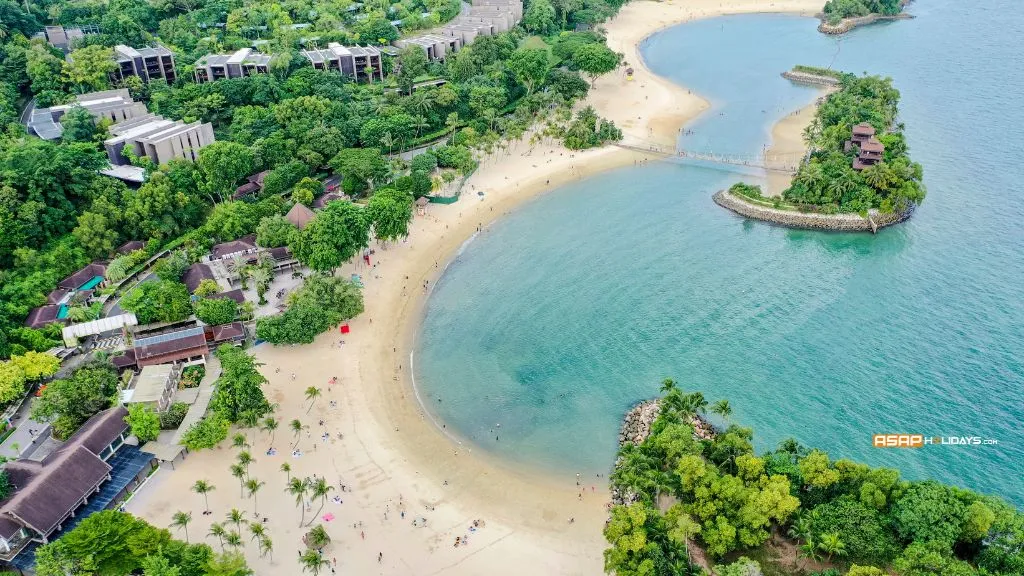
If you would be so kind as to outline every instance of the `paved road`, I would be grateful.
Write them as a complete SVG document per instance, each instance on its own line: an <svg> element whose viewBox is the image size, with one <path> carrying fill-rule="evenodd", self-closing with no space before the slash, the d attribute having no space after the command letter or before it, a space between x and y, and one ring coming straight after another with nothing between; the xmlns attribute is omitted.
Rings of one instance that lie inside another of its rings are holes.
<svg viewBox="0 0 1024 576"><path fill-rule="evenodd" d="M18 428L0 445L0 456L13 459L18 457L35 444L42 442L48 435L49 425L29 419L29 414L34 398L28 398L11 419L12 424Z"/></svg>

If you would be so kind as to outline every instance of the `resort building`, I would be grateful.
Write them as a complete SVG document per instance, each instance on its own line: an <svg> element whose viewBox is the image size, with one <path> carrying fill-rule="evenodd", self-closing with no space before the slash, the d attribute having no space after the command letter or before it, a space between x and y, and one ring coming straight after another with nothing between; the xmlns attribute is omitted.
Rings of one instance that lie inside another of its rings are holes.
<svg viewBox="0 0 1024 576"><path fill-rule="evenodd" d="M103 286L107 262L97 261L85 266L59 282L57 288L47 295L47 304L31 310L25 322L25 326L32 328L40 328L48 324L56 322L65 323L70 303L73 298L87 300L96 289Z"/></svg>
<svg viewBox="0 0 1024 576"><path fill-rule="evenodd" d="M137 339L132 350L135 365L141 368L152 365L182 362L189 363L205 361L205 356L210 353L202 327L194 326L189 328Z"/></svg>
<svg viewBox="0 0 1024 576"><path fill-rule="evenodd" d="M862 170L883 160L884 156L884 146L875 136L875 128L867 123L860 123L853 127L851 133L851 139L845 142L844 147L845 152L857 151L857 155L852 162L853 169Z"/></svg>
<svg viewBox="0 0 1024 576"><path fill-rule="evenodd" d="M262 191L265 177L270 173L269 169L250 176L249 176L246 183L236 188L235 192L231 198L236 200L248 196L257 194Z"/></svg>
<svg viewBox="0 0 1024 576"><path fill-rule="evenodd" d="M240 322L232 322L232 323L214 326L209 326L205 327L207 340L214 346L218 346L222 344L242 345L246 337L246 331L244 325Z"/></svg>
<svg viewBox="0 0 1024 576"><path fill-rule="evenodd" d="M315 218L315 214L311 209L300 203L296 203L285 216L286 219L300 230L302 230Z"/></svg>
<svg viewBox="0 0 1024 576"><path fill-rule="evenodd" d="M164 164L174 159L182 159L195 162L201 148L215 141L212 125L208 123L195 122L187 124L180 121L172 121L159 116L149 114L119 123L109 127L112 137L103 142L112 165L119 166L130 164L122 152L127 146L137 157L147 157L157 165Z"/></svg>
<svg viewBox="0 0 1024 576"><path fill-rule="evenodd" d="M314 200L313 209L323 209L329 204L336 201L343 201L350 200L349 196L347 195L334 192L330 192L320 196Z"/></svg>
<svg viewBox="0 0 1024 576"><path fill-rule="evenodd" d="M240 256L244 257L256 253L259 249L256 244L255 235L248 235L232 241L220 243L213 246L210 254L206 257L206 261L230 259Z"/></svg>
<svg viewBox="0 0 1024 576"><path fill-rule="evenodd" d="M519 0L473 0L470 13L474 15L485 13L495 10L511 13L516 24L522 21L523 15L523 2Z"/></svg>
<svg viewBox="0 0 1024 576"><path fill-rule="evenodd" d="M38 459L33 458L34 454L5 464L5 470L16 491L0 505L0 558L22 572L34 567L36 548L59 537L63 532L73 529L80 520L96 512L112 508L145 479L154 462L152 455L140 452L137 447L125 444L130 430L124 419L128 411L120 406L96 414L66 441L52 451Z"/></svg>
<svg viewBox="0 0 1024 576"><path fill-rule="evenodd" d="M183 276L182 281L191 293L195 292L199 285L204 280L215 280L215 277L210 267L203 263L194 263L186 270Z"/></svg>
<svg viewBox="0 0 1024 576"><path fill-rule="evenodd" d="M332 41L326 49L303 50L302 53L316 69L336 71L358 80L383 81L383 68L381 51L374 47L360 47L356 46L346 47Z"/></svg>
<svg viewBox="0 0 1024 576"><path fill-rule="evenodd" d="M75 103L33 110L27 125L31 132L43 139L52 140L60 138L63 133L63 128L59 122L60 118L75 106L80 106L92 115L97 122L106 119L115 123L147 115L148 113L143 103L133 101L127 89L121 89L88 93L76 96Z"/></svg>
<svg viewBox="0 0 1024 576"><path fill-rule="evenodd" d="M121 401L124 405L141 404L156 412L164 412L169 408L181 377L182 368L179 364L145 365L137 375L130 381L128 389L122 391Z"/></svg>
<svg viewBox="0 0 1024 576"><path fill-rule="evenodd" d="M41 34L36 35L43 38L51 45L66 52L70 51L72 43L88 34L95 34L100 32L99 27L95 25L85 25L78 27L66 28L57 24L57 26L46 26Z"/></svg>
<svg viewBox="0 0 1024 576"><path fill-rule="evenodd" d="M417 46L423 49L429 61L438 61L443 60L450 54L452 54L463 47L461 37L451 36L444 36L429 34L408 38L403 38L394 42L394 45L399 48L405 48L411 46Z"/></svg>
<svg viewBox="0 0 1024 576"><path fill-rule="evenodd" d="M118 255L126 255L139 250L145 249L145 242L138 240L132 240L126 242L114 250Z"/></svg>
<svg viewBox="0 0 1024 576"><path fill-rule="evenodd" d="M250 76L254 74L266 74L269 70L269 66L272 56L267 54L262 54L246 47L231 54L206 54L195 63L195 80L198 84L228 78L240 78Z"/></svg>
<svg viewBox="0 0 1024 576"><path fill-rule="evenodd" d="M173 84L177 78L173 53L165 47L157 45L153 47L134 48L124 45L116 45L114 49L114 57L117 67L112 74L112 80L121 81L126 77L133 76L139 77L143 82L148 82L154 79L163 79L169 84Z"/></svg>

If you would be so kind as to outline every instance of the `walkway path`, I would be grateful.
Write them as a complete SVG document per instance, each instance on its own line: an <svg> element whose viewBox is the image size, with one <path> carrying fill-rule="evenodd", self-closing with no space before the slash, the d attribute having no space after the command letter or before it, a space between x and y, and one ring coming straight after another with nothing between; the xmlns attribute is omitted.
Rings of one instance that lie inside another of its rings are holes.
<svg viewBox="0 0 1024 576"><path fill-rule="evenodd" d="M200 384L196 400L189 409L172 439L171 444L181 444L181 438L192 425L202 419L206 412L214 391L214 383L220 377L221 369L218 357L211 354L207 359L205 375Z"/></svg>

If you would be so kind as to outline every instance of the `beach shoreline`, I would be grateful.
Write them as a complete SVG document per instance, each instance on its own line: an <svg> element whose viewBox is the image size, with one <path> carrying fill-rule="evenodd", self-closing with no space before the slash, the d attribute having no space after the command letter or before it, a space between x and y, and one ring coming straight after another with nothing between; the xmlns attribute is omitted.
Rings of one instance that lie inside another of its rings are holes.
<svg viewBox="0 0 1024 576"><path fill-rule="evenodd" d="M313 344L293 347L259 346L253 351L267 379L266 396L280 407L274 415L281 423L273 455L268 452L271 436L247 430L256 457L251 473L269 485L259 502L259 514L270 518L269 531L276 544L273 560L260 556L252 545L243 551L257 575L279 573L284 567L297 569L293 555L306 528L298 527L299 512L293 497L282 494L285 476L278 465L289 462L292 476L321 475L336 485L340 503L327 503L332 519L323 523L334 541L325 554L338 559L337 569L360 574L520 574L527 567L549 574L601 574L604 542L601 532L609 498L606 478L549 475L519 468L475 447L428 413L412 384L410 360L430 290L466 241L521 204L571 181L657 158L614 146L574 153L551 143L531 146L524 140L482 160L480 167L467 181L460 201L450 205L432 204L410 224L410 238L387 246L375 244L370 267L359 260L340 269L339 276L360 275L364 285L365 312L348 323L352 332L322 334ZM623 52L634 73L632 81L620 70L598 79L586 102L624 131L624 144L651 142L674 145L681 128L708 107L706 100L649 71L640 54L641 42L661 30L693 19L762 11L812 15L820 0L695 0L686 4L641 1L627 4L616 18L604 25L611 49ZM161 470L128 505L128 510L164 527L177 509L194 508L193 534L202 534L231 507L254 507L227 471L235 450L221 448L189 454L173 471ZM213 515L199 515L202 499L188 489L196 479L207 479L219 488L209 497ZM325 388L321 401L304 402L303 392L310 384ZM309 428L293 437L286 423L296 418ZM454 539L473 533L470 546L453 546ZM287 457L293 440L303 453ZM476 519L486 520L485 529L469 528ZM428 522L414 527L407 515ZM333 386L324 384L336 375L341 382Z"/></svg>

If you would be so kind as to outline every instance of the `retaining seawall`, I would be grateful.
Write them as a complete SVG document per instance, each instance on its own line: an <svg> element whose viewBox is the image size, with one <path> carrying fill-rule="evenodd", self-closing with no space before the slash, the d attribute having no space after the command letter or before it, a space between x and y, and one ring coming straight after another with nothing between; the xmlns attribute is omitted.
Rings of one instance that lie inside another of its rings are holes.
<svg viewBox="0 0 1024 576"><path fill-rule="evenodd" d="M850 31L857 27L869 25L878 22L889 21L914 18L912 15L903 12L893 15L886 15L875 13L860 17L842 19L838 24L829 24L826 20L823 13L818 15L821 21L818 27L819 32L831 35L839 35ZM903 0L900 7L904 7L910 3L910 0Z"/></svg>
<svg viewBox="0 0 1024 576"><path fill-rule="evenodd" d="M838 87L842 83L839 79L832 77L797 71L782 72L781 76L793 82L826 87Z"/></svg>
<svg viewBox="0 0 1024 576"><path fill-rule="evenodd" d="M912 215L913 209L901 213L885 214L872 209L866 218L856 214L831 214L809 213L779 209L763 206L749 202L740 197L725 190L715 193L713 199L719 205L741 216L792 228L833 231L875 232L879 229L905 221Z"/></svg>

